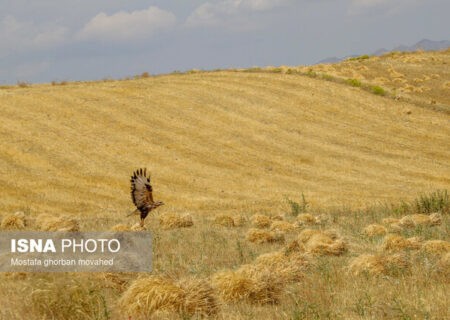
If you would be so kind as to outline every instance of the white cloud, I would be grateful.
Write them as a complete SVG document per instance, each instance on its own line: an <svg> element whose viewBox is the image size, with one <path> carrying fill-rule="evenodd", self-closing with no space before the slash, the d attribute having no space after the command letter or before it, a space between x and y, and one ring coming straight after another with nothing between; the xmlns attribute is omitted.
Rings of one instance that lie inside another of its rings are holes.
<svg viewBox="0 0 450 320"><path fill-rule="evenodd" d="M65 40L65 35L66 37L67 30L65 27L57 26L54 30L50 30L45 32L39 33L34 37L32 41L33 45L37 46L38 47L48 47L61 43Z"/></svg>
<svg viewBox="0 0 450 320"><path fill-rule="evenodd" d="M237 21L240 16L244 16L249 13L254 12L261 12L270 10L274 8L286 5L293 1L289 0L223 0L214 3L210 2L207 2L197 7L187 19L186 26L192 27L203 26L218 26L227 24L231 25Z"/></svg>
<svg viewBox="0 0 450 320"><path fill-rule="evenodd" d="M102 12L89 21L78 34L79 39L99 39L109 41L118 41L148 37L159 31L165 30L173 27L176 23L176 18L174 14L168 11L163 10L151 5L148 9L130 12L130 13L122 11L109 16Z"/></svg>
<svg viewBox="0 0 450 320"><path fill-rule="evenodd" d="M208 2L198 7L188 18L186 22L186 25L191 27L196 26L211 26L219 23L219 19L217 16L219 10L215 6Z"/></svg>
<svg viewBox="0 0 450 320"><path fill-rule="evenodd" d="M234 1L241 3L242 6L254 10L260 11L273 9L273 8L288 4L288 3L292 1L286 0L242 0L238 1Z"/></svg>
<svg viewBox="0 0 450 320"><path fill-rule="evenodd" d="M64 42L67 33L67 29L61 26L49 23L45 24L36 24L31 22L19 21L14 16L7 16L0 21L0 57L5 56L14 52L23 52L29 50L52 48Z"/></svg>

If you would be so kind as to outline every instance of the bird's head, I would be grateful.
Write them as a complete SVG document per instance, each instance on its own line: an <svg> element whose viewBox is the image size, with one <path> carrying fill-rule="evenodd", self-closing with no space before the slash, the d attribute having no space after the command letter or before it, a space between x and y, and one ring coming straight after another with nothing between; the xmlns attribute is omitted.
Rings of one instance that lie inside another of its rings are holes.
<svg viewBox="0 0 450 320"><path fill-rule="evenodd" d="M165 204L163 203L165 202L159 201L155 203L155 206L158 207Z"/></svg>

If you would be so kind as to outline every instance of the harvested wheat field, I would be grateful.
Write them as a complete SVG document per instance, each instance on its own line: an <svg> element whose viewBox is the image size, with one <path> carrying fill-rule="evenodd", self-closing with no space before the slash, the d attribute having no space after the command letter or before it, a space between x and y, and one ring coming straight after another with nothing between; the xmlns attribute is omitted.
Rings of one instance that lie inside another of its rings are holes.
<svg viewBox="0 0 450 320"><path fill-rule="evenodd" d="M400 101L406 101L427 108L432 108L441 112L450 113L450 67L450 49L442 51L391 52L381 56L363 56L356 58L352 58L336 64L321 64L310 67L301 67L291 68L291 72L309 72L310 75L327 78L329 80L342 80L348 84L357 87L364 87L370 91L375 87L381 88L378 93L384 95L390 95ZM405 108L403 113L411 115L414 111L409 108Z"/></svg>
<svg viewBox="0 0 450 320"><path fill-rule="evenodd" d="M148 274L73 273L45 274L34 273L0 274L0 319L9 319L445 319L449 317L449 281L447 269L450 235L450 197L450 116L448 112L450 75L443 63L450 63L450 51L398 54L311 67L314 72L366 81L366 87L315 75L305 69L276 68L171 74L131 80L68 83L57 87L49 84L0 88L0 230L78 230L153 231L153 272ZM152 173L153 196L166 204L149 214L142 229L137 216L125 217L133 208L129 193L129 176L135 169L146 166ZM388 95L374 94L367 86L383 82ZM420 90L399 90L412 84Z"/></svg>

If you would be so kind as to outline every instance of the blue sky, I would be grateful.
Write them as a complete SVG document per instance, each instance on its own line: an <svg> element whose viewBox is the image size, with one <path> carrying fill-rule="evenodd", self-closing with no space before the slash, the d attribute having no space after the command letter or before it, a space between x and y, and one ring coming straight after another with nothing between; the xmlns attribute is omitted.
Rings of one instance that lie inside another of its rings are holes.
<svg viewBox="0 0 450 320"><path fill-rule="evenodd" d="M79 0L75 1L55 0L28 1L24 0L0 0L0 85L25 81L34 83L67 80L94 80L108 77L121 78L147 72L154 74L171 72L177 70L312 64L326 57L368 53L383 47L388 49L401 44L412 44L424 38L435 40L450 40L450 0L440 0L209 0L177 1L173 0L147 1L100 0L96 1Z"/></svg>

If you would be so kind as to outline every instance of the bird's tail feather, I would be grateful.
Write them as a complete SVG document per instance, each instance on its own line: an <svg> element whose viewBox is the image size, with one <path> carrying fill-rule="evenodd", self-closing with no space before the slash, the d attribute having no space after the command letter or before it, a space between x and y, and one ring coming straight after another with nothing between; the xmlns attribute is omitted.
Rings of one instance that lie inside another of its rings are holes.
<svg viewBox="0 0 450 320"><path fill-rule="evenodd" d="M138 215L140 214L140 211L137 209L127 214L127 216Z"/></svg>

